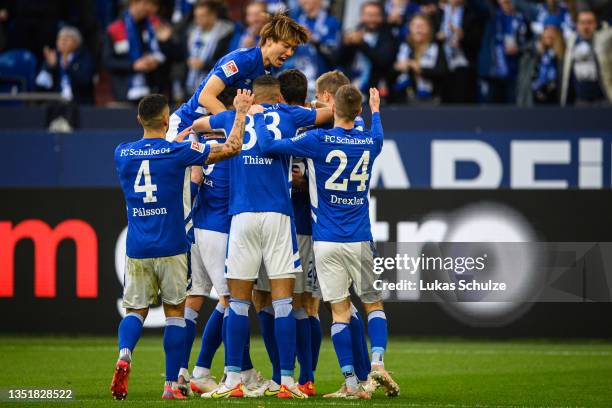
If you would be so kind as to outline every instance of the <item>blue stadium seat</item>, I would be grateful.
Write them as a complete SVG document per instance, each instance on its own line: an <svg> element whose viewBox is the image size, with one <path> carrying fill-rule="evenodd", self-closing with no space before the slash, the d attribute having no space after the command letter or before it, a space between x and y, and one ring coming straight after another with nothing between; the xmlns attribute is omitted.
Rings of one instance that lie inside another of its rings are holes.
<svg viewBox="0 0 612 408"><path fill-rule="evenodd" d="M18 92L30 91L34 89L37 65L36 57L30 51L23 49L14 49L0 54L0 92L12 92L17 87Z"/></svg>

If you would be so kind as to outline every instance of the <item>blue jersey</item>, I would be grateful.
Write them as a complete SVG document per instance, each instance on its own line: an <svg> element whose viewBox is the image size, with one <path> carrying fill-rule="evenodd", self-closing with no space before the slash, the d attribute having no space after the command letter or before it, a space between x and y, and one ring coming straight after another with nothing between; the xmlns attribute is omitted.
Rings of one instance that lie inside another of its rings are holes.
<svg viewBox="0 0 612 408"><path fill-rule="evenodd" d="M190 247L185 227L185 221L191 209L190 184L190 165L204 165L210 150L210 146L195 142L169 142L164 139L142 139L138 141L120 144L115 151L115 164L127 205L128 226L126 255L132 258L151 258L171 256L188 252Z"/></svg>
<svg viewBox="0 0 612 408"><path fill-rule="evenodd" d="M310 203L310 199L308 189L304 190L293 186L292 191L292 201L295 219L295 224L298 235L312 235L312 224ZM307 162L301 158L293 157L294 168L297 163L297 165L304 168L306 178L308 174L308 169ZM357 116L354 122L356 131L365 129L365 122L361 116ZM319 127L328 130L333 128L333 124L325 125Z"/></svg>
<svg viewBox="0 0 612 408"><path fill-rule="evenodd" d="M316 110L302 107L283 104L276 105L264 105L265 109L264 114L257 114L253 117L247 115L247 121L245 129L245 139L240 155L230 160L230 195L229 214L233 215L245 212L278 212L289 216L293 214L290 198L290 155L277 155L269 157L261 153L257 140L260 134L270 132L276 139L290 138L296 135L298 128L314 125L316 117ZM226 111L210 117L210 126L214 129L222 129L229 135L235 116L235 111Z"/></svg>
<svg viewBox="0 0 612 408"><path fill-rule="evenodd" d="M229 199L229 161L225 160L220 162L204 166L203 171L203 181L200 187L196 201L192 212L193 222L195 228L210 230L228 234L231 219L228 213ZM207 138L201 141L209 145L213 145L218 143L223 144L227 140L221 136L220 138Z"/></svg>
<svg viewBox="0 0 612 408"><path fill-rule="evenodd" d="M205 108L199 104L198 99L204 87L210 78L214 75L218 77L224 82L226 86L232 86L241 89L251 89L253 80L262 75L269 73L264 66L262 53L259 47L252 48L242 48L231 52L217 61L215 65L198 87L192 97L175 112L181 119L178 129L179 132L192 125L193 122L205 113Z"/></svg>
<svg viewBox="0 0 612 408"><path fill-rule="evenodd" d="M310 202L308 188L303 188L299 186L293 185L291 192L291 197L293 208L296 231L298 235L312 235L311 216ZM299 168L306 178L308 177L307 166L306 161L302 158L294 157L292 162L293 168Z"/></svg>
<svg viewBox="0 0 612 408"><path fill-rule="evenodd" d="M291 139L275 140L269 135L258 140L262 151L271 154L288 154L308 158L311 203L313 224L313 240L318 241L343 242L356 242L372 240L369 216L369 184L373 162L382 149L383 139L383 131L379 113L373 113L372 118L372 129L360 131L354 128L349 130L337 127L330 130L320 129L310 130Z"/></svg>

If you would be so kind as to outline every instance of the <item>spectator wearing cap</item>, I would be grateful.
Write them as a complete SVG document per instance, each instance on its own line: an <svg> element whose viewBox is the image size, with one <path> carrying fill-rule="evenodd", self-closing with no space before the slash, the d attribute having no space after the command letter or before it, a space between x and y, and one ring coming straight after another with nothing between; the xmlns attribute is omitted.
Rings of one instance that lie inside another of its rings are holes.
<svg viewBox="0 0 612 408"><path fill-rule="evenodd" d="M367 1L361 5L360 22L356 29L344 34L340 61L349 64L346 68L349 76L360 90L364 91L371 87L391 86L394 81L393 63L395 59L398 47L398 40L391 27L386 22L382 3L374 1Z"/></svg>
<svg viewBox="0 0 612 408"><path fill-rule="evenodd" d="M194 5L193 12L194 20L187 37L187 66L186 89L189 94L193 93L210 70L218 60L229 51L229 47L234 31L234 24L221 18L223 4L215 0L200 0Z"/></svg>
<svg viewBox="0 0 612 408"><path fill-rule="evenodd" d="M110 71L114 98L119 101L126 101L135 102L147 95L158 90L154 82L154 73L166 59L159 46L156 33L150 18L152 10L155 4L154 0L129 0L128 9L115 21L109 25L105 36L103 52L103 58L106 68Z"/></svg>
<svg viewBox="0 0 612 408"><path fill-rule="evenodd" d="M263 26L265 25L269 18L266 7L266 3L259 0L249 2L245 9L245 21L246 27L240 37L238 44L238 48L250 48L255 47L259 44L260 32Z"/></svg>
<svg viewBox="0 0 612 408"><path fill-rule="evenodd" d="M512 0L497 0L497 7L492 13L486 28L479 56L479 72L483 80L481 90L483 101L490 103L516 103L517 97L517 81L520 59L524 50L528 47L531 34L527 20L522 13L515 8Z"/></svg>
<svg viewBox="0 0 612 408"><path fill-rule="evenodd" d="M36 78L36 85L42 90L60 93L65 100L81 104L93 104L93 79L95 71L92 58L88 52L82 45L82 38L78 29L66 25L58 32L55 50L48 47L43 48L44 61L41 70Z"/></svg>
<svg viewBox="0 0 612 408"><path fill-rule="evenodd" d="M298 23L307 28L310 34L309 43L298 46L293 56L287 60L283 67L288 69L293 68L297 69L304 73L309 82L309 92L313 97L315 91L314 87L316 78L334 67L337 54L340 44L340 24L336 18L330 15L323 9L321 0L299 0L300 6L299 10L292 16Z"/></svg>
<svg viewBox="0 0 612 408"><path fill-rule="evenodd" d="M449 70L449 74L443 88L443 101L447 103L475 103L477 98L477 57L482 38L485 15L474 5L474 1L456 0L450 0L441 7L442 17L440 27L436 37L443 45L445 55Z"/></svg>
<svg viewBox="0 0 612 408"><path fill-rule="evenodd" d="M406 100L410 102L435 103L440 101L441 86L444 82L448 73L444 50L433 38L433 27L428 17L422 14L415 14L409 24L409 36L400 46L394 68L399 73L396 85L396 90L401 100Z"/></svg>
<svg viewBox="0 0 612 408"><path fill-rule="evenodd" d="M582 11L578 14L577 25L577 33L569 38L567 46L563 68L561 95L561 105L568 105L573 104L582 105L602 104L610 102L612 97L612 31L605 23L598 31L597 27L598 23L595 14L591 11Z"/></svg>

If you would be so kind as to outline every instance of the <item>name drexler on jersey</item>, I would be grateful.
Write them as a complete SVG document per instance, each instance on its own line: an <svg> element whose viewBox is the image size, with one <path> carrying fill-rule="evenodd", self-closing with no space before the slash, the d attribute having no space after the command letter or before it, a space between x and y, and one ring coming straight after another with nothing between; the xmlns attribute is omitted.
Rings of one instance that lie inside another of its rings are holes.
<svg viewBox="0 0 612 408"><path fill-rule="evenodd" d="M132 216L136 217L140 217L156 215L166 215L168 210L164 207L156 208L148 208L140 207L138 208L133 208L132 211Z"/></svg>
<svg viewBox="0 0 612 408"><path fill-rule="evenodd" d="M365 204L365 199L362 197L340 197L333 194L331 194L330 197L330 203L334 204L338 204L354 206L363 205Z"/></svg>
<svg viewBox="0 0 612 408"><path fill-rule="evenodd" d="M325 135L325 142L332 143L344 144L361 145L373 145L374 141L372 137L368 137L361 139L349 137L345 137L333 135Z"/></svg>
<svg viewBox="0 0 612 408"><path fill-rule="evenodd" d="M135 149L132 148L128 149L121 149L120 154L121 157L130 156L149 156L153 155L166 154L171 152L171 149L169 148L154 149L152 148L144 150L142 149Z"/></svg>

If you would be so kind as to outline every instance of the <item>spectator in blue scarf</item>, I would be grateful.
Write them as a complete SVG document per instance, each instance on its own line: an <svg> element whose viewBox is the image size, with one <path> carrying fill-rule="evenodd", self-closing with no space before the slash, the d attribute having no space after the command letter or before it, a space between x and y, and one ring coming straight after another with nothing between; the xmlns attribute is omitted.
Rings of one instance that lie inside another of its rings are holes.
<svg viewBox="0 0 612 408"><path fill-rule="evenodd" d="M547 20L537 45L537 62L534 74L535 77L531 85L534 104L558 104L560 99L560 91L561 65L565 49L564 41L561 33L557 25L558 21Z"/></svg>
<svg viewBox="0 0 612 408"><path fill-rule="evenodd" d="M78 104L94 104L93 87L94 65L90 55L82 45L82 38L80 32L74 27L64 26L58 33L55 50L45 47L43 53L45 59L41 70L36 78L36 85L43 90L60 93L64 100Z"/></svg>
<svg viewBox="0 0 612 408"><path fill-rule="evenodd" d="M298 46L293 56L287 60L282 69L297 69L304 73L308 80L309 99L314 97L315 91L315 79L334 67L340 43L340 24L336 18L323 9L321 0L299 0L300 8L292 16L298 23L307 28L310 34L309 43Z"/></svg>
<svg viewBox="0 0 612 408"><path fill-rule="evenodd" d="M166 60L166 56L160 49L155 31L150 17L155 5L153 0L130 0L127 10L115 21L109 25L105 38L103 52L103 60L111 75L113 95L117 101L129 101L135 103L143 97L153 92L158 91L159 85L154 82L154 73Z"/></svg>
<svg viewBox="0 0 612 408"><path fill-rule="evenodd" d="M480 55L480 73L483 80L481 90L483 101L490 103L507 103L512 104L516 103L517 87L517 79L520 59L525 48L528 44L531 34L527 20L521 12L515 9L512 0L497 0L498 5L489 22Z"/></svg>
<svg viewBox="0 0 612 408"><path fill-rule="evenodd" d="M422 14L415 14L410 22L409 36L400 46L394 67L398 74L395 87L399 100L406 100L412 103L438 103L440 99L441 87L448 73L446 59L443 48L433 40L433 29L432 24L428 17Z"/></svg>

